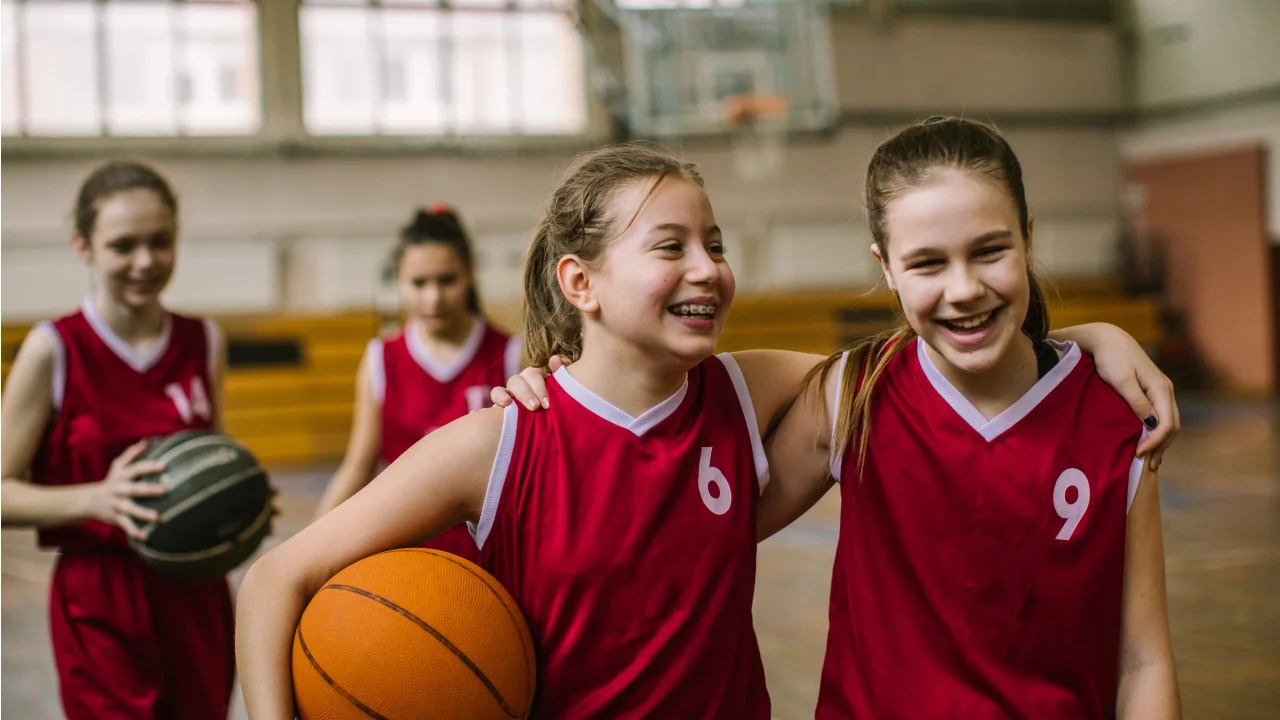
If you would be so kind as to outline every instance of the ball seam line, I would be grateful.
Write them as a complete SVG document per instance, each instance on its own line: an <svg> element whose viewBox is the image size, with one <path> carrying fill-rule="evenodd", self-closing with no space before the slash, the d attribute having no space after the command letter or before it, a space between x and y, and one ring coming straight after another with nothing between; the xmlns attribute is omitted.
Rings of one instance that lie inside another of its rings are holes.
<svg viewBox="0 0 1280 720"><path fill-rule="evenodd" d="M521 716L508 705L492 682L479 667L445 636L425 621L392 601L376 594L353 586L338 584L327 584L322 590L338 590L350 592L367 598L379 603L398 613L421 628L434 638L470 669L488 690L507 716L514 718Z"/></svg>

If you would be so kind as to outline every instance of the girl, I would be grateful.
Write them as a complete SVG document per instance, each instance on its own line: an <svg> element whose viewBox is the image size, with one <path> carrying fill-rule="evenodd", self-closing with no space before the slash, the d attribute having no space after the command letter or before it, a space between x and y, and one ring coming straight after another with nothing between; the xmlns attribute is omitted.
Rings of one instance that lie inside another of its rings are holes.
<svg viewBox="0 0 1280 720"><path fill-rule="evenodd" d="M305 604L330 576L364 556L417 542L461 521L475 522L481 564L512 592L530 624L538 654L539 690L534 716L558 719L652 717L767 719L770 707L750 615L755 564L755 504L769 477L759 434L782 408L787 398L760 380L751 358L711 357L735 289L713 213L694 168L640 145L618 145L584 153L568 171L535 235L525 269L526 343L539 365L555 353L575 359L574 368L551 379L552 410L534 415L513 407L470 413L421 440L362 491L256 562L240 590L237 648L251 718L292 718L291 640Z"/></svg>
<svg viewBox="0 0 1280 720"><path fill-rule="evenodd" d="M59 551L50 597L52 643L64 711L69 719L225 718L233 683L232 608L226 579L197 583L174 580L153 570L130 551L126 536L142 537L138 525L157 516L134 501L164 491L156 485L132 482L138 476L163 470L159 463L136 461L148 438L192 428L217 429L225 366L224 347L217 326L209 320L178 315L165 310L159 298L173 273L177 234L177 202L167 182L152 168L136 162L111 162L95 170L83 183L76 204L73 246L89 267L95 288L78 312L35 326L16 357L3 401L3 521L6 526L36 526L41 546Z"/></svg>
<svg viewBox="0 0 1280 720"><path fill-rule="evenodd" d="M481 316L470 242L455 212L439 205L418 211L410 223L402 229L390 263L409 320L403 331L389 340L371 339L358 372L355 413L347 454L315 512L318 518L370 483L379 461L388 465L423 436L461 416L487 405L490 389L521 368L522 343L487 324ZM476 544L465 525L458 525L425 545L476 560Z"/></svg>
<svg viewBox="0 0 1280 720"><path fill-rule="evenodd" d="M991 127L965 120L936 118L903 130L879 146L867 170L866 203L877 258L909 324L830 358L770 443L781 482L800 498L820 496L832 477L842 486L841 520L832 588L829 637L817 713L818 718L883 717L1127 717L1174 718L1180 713L1168 627L1156 472L1135 457L1144 430L1095 370L1094 363L1073 343L1047 341L1048 309L1030 267L1033 232L1019 162L1007 142Z"/></svg>

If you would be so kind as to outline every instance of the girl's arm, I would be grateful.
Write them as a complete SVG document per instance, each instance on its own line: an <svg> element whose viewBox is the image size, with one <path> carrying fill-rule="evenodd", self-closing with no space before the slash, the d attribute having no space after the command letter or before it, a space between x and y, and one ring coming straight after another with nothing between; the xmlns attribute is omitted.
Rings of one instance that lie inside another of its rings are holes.
<svg viewBox="0 0 1280 720"><path fill-rule="evenodd" d="M347 449L342 462L317 506L314 517L319 518L352 496L368 484L374 475L378 461L381 438L381 422L380 405L373 392L369 355L365 354L357 373L355 402L352 427Z"/></svg>
<svg viewBox="0 0 1280 720"><path fill-rule="evenodd" d="M740 368L745 379L756 415L761 438L765 437L777 427L801 393L806 375L819 363L823 361L823 356L782 350L749 350L730 353Z"/></svg>
<svg viewBox="0 0 1280 720"><path fill-rule="evenodd" d="M830 486L825 451L814 444L829 438L830 432L819 432L825 410L821 394L812 382L806 389L804 381L808 373L823 360L822 356L775 350L755 350L732 353L746 381L769 462L770 476L757 508L757 541L763 540L797 519L822 497Z"/></svg>
<svg viewBox="0 0 1280 720"><path fill-rule="evenodd" d="M1120 675L1116 714L1122 720L1139 718L1168 719L1181 717L1180 701L1169 629L1166 595L1164 560L1157 474L1146 467L1127 518L1120 660Z"/></svg>
<svg viewBox="0 0 1280 720"><path fill-rule="evenodd" d="M1128 402L1132 410L1145 423L1151 435L1139 445L1137 455L1148 458L1148 468L1157 471L1163 455L1180 430L1180 420L1172 383L1159 369L1142 348L1130 335L1118 327L1105 323L1091 323L1050 332L1050 338L1075 342L1094 359L1099 375Z"/></svg>
<svg viewBox="0 0 1280 720"><path fill-rule="evenodd" d="M1149 458L1150 469L1158 469L1163 453L1172 443L1180 429L1180 420L1172 383L1157 367L1133 338L1121 329L1105 323L1091 323L1054 331L1050 335L1053 339L1073 341L1093 357L1100 376L1127 401L1135 414L1144 421L1151 433L1139 446L1137 455ZM547 403L543 369L530 367L509 379L506 388L492 388L491 398L496 405L505 406L514 400L532 410ZM557 356L550 360L552 372L561 365ZM800 355L796 353L782 353L786 355Z"/></svg>
<svg viewBox="0 0 1280 720"><path fill-rule="evenodd" d="M156 484L132 482L138 475L163 471L163 465L155 462L137 463L132 461L146 448L144 443L135 444L113 462L107 478L100 482L56 487L29 483L27 476L53 411L53 377L56 358L55 340L45 331L37 329L28 334L15 359L0 408L0 420L4 430L0 437L0 469L3 479L0 483L0 521L4 526L51 527L95 519L118 525L133 537L143 536L134 520L153 521L157 513L137 505L133 497L163 495L164 488Z"/></svg>
<svg viewBox="0 0 1280 720"><path fill-rule="evenodd" d="M823 405L819 409L817 395L787 411L800 392L799 386L805 374L821 359L817 356L784 351L767 350L733 353L746 378L770 462L772 479L761 498L759 536L762 540L795 519L813 505L831 485L824 451L811 443L829 443L829 418L834 417L834 385L823 389ZM1102 323L1095 323L1054 331L1053 338L1074 341L1093 356L1101 377L1126 399L1140 419L1163 418L1139 447L1139 455L1150 452L1149 466L1158 467L1161 455L1177 435L1180 425L1171 382L1158 369L1132 337L1117 327ZM515 400L531 410L548 407L544 370L532 366L509 379L506 388L493 388L490 396L497 406L506 406ZM769 435L777 428L786 428L787 435L775 441ZM561 365L558 356L550 360L552 372ZM825 410L821 423L816 419Z"/></svg>
<svg viewBox="0 0 1280 720"><path fill-rule="evenodd" d="M469 414L423 438L358 493L258 560L247 572L237 597L236 646L239 673L250 718L288 720L294 717L291 669L292 636L307 602L329 578L352 563L382 551L416 545L461 521L478 520L502 429L503 410L492 408Z"/></svg>
<svg viewBox="0 0 1280 720"><path fill-rule="evenodd" d="M771 479L761 497L757 512L757 541L763 541L807 512L833 485L829 461L830 442L832 437L831 422L835 390L839 385L839 376L832 372L823 388L815 382L809 384L788 411L778 427L765 441L765 449L770 465Z"/></svg>

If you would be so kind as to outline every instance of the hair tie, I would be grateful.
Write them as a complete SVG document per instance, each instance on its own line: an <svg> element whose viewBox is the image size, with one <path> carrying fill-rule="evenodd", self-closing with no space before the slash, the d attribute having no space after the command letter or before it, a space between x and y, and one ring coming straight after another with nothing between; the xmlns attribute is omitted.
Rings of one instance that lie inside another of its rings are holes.
<svg viewBox="0 0 1280 720"><path fill-rule="evenodd" d="M935 115L930 117L923 121L922 125L930 125L945 121L948 119L944 116L939 115Z"/></svg>
<svg viewBox="0 0 1280 720"><path fill-rule="evenodd" d="M437 203L432 205L428 208L428 212L433 215L445 215L450 213L451 209L449 205L444 203Z"/></svg>

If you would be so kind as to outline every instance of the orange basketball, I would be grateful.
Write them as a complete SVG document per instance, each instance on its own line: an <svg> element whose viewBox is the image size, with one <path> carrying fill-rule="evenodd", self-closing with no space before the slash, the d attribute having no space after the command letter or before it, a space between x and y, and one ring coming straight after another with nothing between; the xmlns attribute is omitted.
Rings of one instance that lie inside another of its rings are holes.
<svg viewBox="0 0 1280 720"><path fill-rule="evenodd" d="M429 549L414 548L385 552L359 561L334 576L312 599L302 615L294 640L292 670L297 713L304 720L447 718L453 720L528 718L535 692L535 660L530 632L512 597L494 578L475 565L451 554Z"/></svg>

